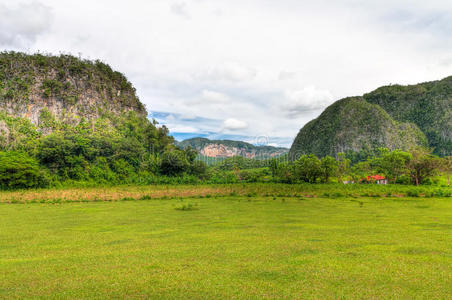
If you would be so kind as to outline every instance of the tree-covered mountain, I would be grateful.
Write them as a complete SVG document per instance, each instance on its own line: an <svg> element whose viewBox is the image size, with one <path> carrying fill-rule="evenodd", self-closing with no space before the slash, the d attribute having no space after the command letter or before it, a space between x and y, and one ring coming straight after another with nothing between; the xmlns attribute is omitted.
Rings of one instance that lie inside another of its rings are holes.
<svg viewBox="0 0 452 300"><path fill-rule="evenodd" d="M147 120L147 115L145 107L139 100L132 85L123 74L113 70L105 62L84 60L68 55L57 56L38 54L30 55L14 52L1 52L0 57L0 149L21 149L26 145L31 148L40 137L56 132L74 132L86 130L100 134L108 134L120 136L127 119L133 116L135 122L142 123L140 127L154 131L154 142L166 135L166 128L159 129ZM172 143L169 136L166 143Z"/></svg>
<svg viewBox="0 0 452 300"><path fill-rule="evenodd" d="M198 151L199 154L203 156L210 157L224 158L236 156L241 156L246 158L261 159L265 159L273 157L277 157L285 154L289 151L287 148L267 146L256 146L242 141L222 140L210 140L206 138L192 138L177 143L178 146L185 148L190 147Z"/></svg>
<svg viewBox="0 0 452 300"><path fill-rule="evenodd" d="M452 151L452 76L442 80L406 86L398 85L393 85L382 87L361 97L355 97L339 100L327 108L321 115L304 126L298 134L290 150L290 156L293 160L303 154L313 153L319 156L335 155L339 152L364 152L371 153L380 147L407 150L416 146L427 146L433 148L435 153L439 155L450 155Z"/></svg>
<svg viewBox="0 0 452 300"><path fill-rule="evenodd" d="M77 124L83 118L87 120L95 119L103 115L134 111L142 115L146 114L145 107L139 100L132 85L122 73L112 70L110 66L100 61L83 60L70 55L55 56L39 54L30 55L14 52L2 52L0 56L0 107L8 113L20 117L27 117L34 125L39 125L42 108L45 108L56 117L68 123Z"/></svg>
<svg viewBox="0 0 452 300"><path fill-rule="evenodd" d="M27 165L39 166L40 174L34 173L33 178L48 178L47 182L59 182L68 180L119 183L137 181L144 182L153 180L161 175L175 175L194 174L203 170L201 165L195 163L196 153L178 149L165 126L158 127L156 123L149 120L144 106L139 100L132 85L123 74L113 70L105 62L84 60L68 55L55 56L38 54L30 55L13 52L2 52L0 56L0 152L5 154L0 161L0 166L6 168L11 173L23 172L19 169L9 169L22 167L26 162L33 161ZM23 181L7 184L26 187L39 185L37 180L21 179ZM0 188L5 186L0 183Z"/></svg>
<svg viewBox="0 0 452 300"><path fill-rule="evenodd" d="M380 88L373 92L364 95L364 99L370 103L376 104L383 108L394 120L402 122L411 122L417 125L427 137L429 146L433 148L436 154L444 156L452 154L452 75L442 80L407 86L395 85Z"/></svg>

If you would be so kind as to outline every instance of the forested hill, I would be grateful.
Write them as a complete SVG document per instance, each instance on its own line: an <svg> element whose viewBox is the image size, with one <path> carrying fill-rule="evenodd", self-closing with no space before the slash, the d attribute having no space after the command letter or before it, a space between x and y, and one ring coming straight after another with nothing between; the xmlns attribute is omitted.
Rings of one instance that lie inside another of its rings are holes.
<svg viewBox="0 0 452 300"><path fill-rule="evenodd" d="M199 154L208 157L219 157L223 158L236 156L240 156L248 158L253 158L262 159L280 156L289 152L287 148L267 146L256 146L242 141L222 140L210 140L206 138L191 138L177 143L178 146L185 148L189 146L197 150Z"/></svg>
<svg viewBox="0 0 452 300"><path fill-rule="evenodd" d="M108 65L100 61L83 60L70 55L62 55L56 56L40 54L31 55L15 52L1 52L0 57L0 148L6 150L28 150L36 146L40 137L53 133L69 134L85 132L86 134L93 133L119 138L129 131L134 131L129 122L135 123L136 129L142 131L147 130L154 131L146 133L148 141L141 140L145 147L150 148L150 144L160 144L164 145L172 143L172 138L166 136L167 128L158 129L147 118L146 109L136 96L135 89L123 74L114 70Z"/></svg>
<svg viewBox="0 0 452 300"><path fill-rule="evenodd" d="M17 117L26 117L35 125L39 125L41 114L44 109L52 114L58 119L67 123L76 124L83 118L89 120L110 114L117 114L129 111L134 111L142 115L146 114L145 108L136 96L134 88L122 73L112 70L110 66L100 61L83 60L70 55L63 55L55 56L39 54L30 55L14 52L2 52L0 56L0 108L8 113Z"/></svg>
<svg viewBox="0 0 452 300"><path fill-rule="evenodd" d="M0 56L0 168L20 167L5 178L0 177L0 188L43 186L69 180L117 183L133 182L135 180L150 180L160 175L175 175L191 172L196 154L186 153L174 146L174 139L168 135L168 130L165 126L159 127L147 118L146 109L136 96L135 89L124 75L102 62L85 60L69 55L54 56L38 54L30 55L13 52L2 52ZM28 178L14 181L10 178L12 173Z"/></svg>
<svg viewBox="0 0 452 300"><path fill-rule="evenodd" d="M393 85L382 87L361 97L346 98L338 101L330 106L316 119L311 121L302 128L296 138L290 150L290 157L294 159L302 154L311 153L321 156L334 155L339 152L372 153L379 147L407 150L416 146L427 146L433 148L435 153L443 156L452 154L452 76L442 80L406 86L398 85Z"/></svg>

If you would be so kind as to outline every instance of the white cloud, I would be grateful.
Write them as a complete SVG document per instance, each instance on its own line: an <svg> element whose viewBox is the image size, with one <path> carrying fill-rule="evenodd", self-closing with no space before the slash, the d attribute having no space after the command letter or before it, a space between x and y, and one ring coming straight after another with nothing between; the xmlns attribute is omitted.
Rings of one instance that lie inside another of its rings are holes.
<svg viewBox="0 0 452 300"><path fill-rule="evenodd" d="M249 126L248 125L246 122L232 118L228 118L230 119L226 119L223 123L223 129L228 130L232 130L232 131L245 129Z"/></svg>
<svg viewBox="0 0 452 300"><path fill-rule="evenodd" d="M214 81L227 81L231 82L246 81L252 80L256 77L257 73L255 69L242 65L236 62L225 62L215 66L207 69L200 77L207 80Z"/></svg>
<svg viewBox="0 0 452 300"><path fill-rule="evenodd" d="M325 90L320 90L313 86L309 86L301 90L290 91L286 91L285 94L287 101L283 104L282 109L287 111L288 115L294 116L314 110L322 109L326 107L331 104L334 100L333 95L329 91Z"/></svg>
<svg viewBox="0 0 452 300"><path fill-rule="evenodd" d="M190 18L190 13L189 15L187 3L183 2L178 2L180 3L175 3L171 4L170 8L171 12L175 14L186 18Z"/></svg>
<svg viewBox="0 0 452 300"><path fill-rule="evenodd" d="M296 77L296 73L294 72L286 71L282 71L279 73L278 80L290 80L295 78Z"/></svg>
<svg viewBox="0 0 452 300"><path fill-rule="evenodd" d="M229 101L230 100L228 96L223 93L209 90L204 90L201 92L201 96L202 104L211 104L224 103Z"/></svg>
<svg viewBox="0 0 452 300"><path fill-rule="evenodd" d="M36 40L39 35L47 31L51 24L53 17L51 10L51 8L39 2L35 1L30 3L20 3L17 5L8 6L0 4L0 45L18 48L22 47L26 48L32 45Z"/></svg>

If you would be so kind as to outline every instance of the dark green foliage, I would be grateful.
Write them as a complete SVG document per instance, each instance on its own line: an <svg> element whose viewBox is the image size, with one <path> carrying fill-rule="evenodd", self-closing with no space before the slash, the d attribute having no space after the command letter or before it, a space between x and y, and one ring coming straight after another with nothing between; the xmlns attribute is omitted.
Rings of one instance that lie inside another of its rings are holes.
<svg viewBox="0 0 452 300"><path fill-rule="evenodd" d="M441 160L437 157L431 154L431 152L421 148L417 148L411 152L411 159L407 162L409 174L412 180L413 184L418 185L424 183L428 180L434 175L439 172L441 165Z"/></svg>
<svg viewBox="0 0 452 300"><path fill-rule="evenodd" d="M40 171L38 162L27 154L23 152L12 152L0 152L0 186L3 188L31 188L45 185L44 177L44 173Z"/></svg>
<svg viewBox="0 0 452 300"><path fill-rule="evenodd" d="M393 85L380 88L375 91L363 96L368 102L377 104L388 112L394 120L405 122L411 122L415 124L424 132L428 139L429 145L433 149L436 154L445 156L452 154L452 126L450 122L452 106L452 76L439 81L429 82L416 85L405 86L397 85Z"/></svg>
<svg viewBox="0 0 452 300"><path fill-rule="evenodd" d="M414 149L410 152L406 152L399 150L390 151L386 148L379 148L379 154L369 158L365 161L360 162L353 164L347 159L344 153L339 153L337 160L329 156L319 159L314 155L302 155L299 159L294 162L278 163L273 163L270 168L274 181L288 183L298 183L302 182L313 183L319 183L328 182L330 177L335 177L339 183L346 181L350 183L368 183L367 177L374 175L383 175L390 183L409 184L434 184L436 183L432 178L441 171L448 171L447 160L443 159L431 154L431 151L420 148Z"/></svg>
<svg viewBox="0 0 452 300"><path fill-rule="evenodd" d="M419 197L419 191L415 190L410 190L408 191L407 192L407 196L410 197Z"/></svg>
<svg viewBox="0 0 452 300"><path fill-rule="evenodd" d="M173 176L181 174L187 171L190 167L190 163L185 152L180 150L174 149L175 150L165 151L162 156L161 169L163 174Z"/></svg>
<svg viewBox="0 0 452 300"><path fill-rule="evenodd" d="M321 159L321 171L322 181L327 183L328 182L329 182L330 177L334 176L337 172L338 166L338 162L333 157L329 156L326 156Z"/></svg>
<svg viewBox="0 0 452 300"><path fill-rule="evenodd" d="M304 155L294 162L295 174L296 178L297 178L303 182L316 183L322 175L322 166L320 160L316 156L311 154L312 155Z"/></svg>
<svg viewBox="0 0 452 300"><path fill-rule="evenodd" d="M42 84L42 88L44 91L44 96L48 98L52 96L53 95L57 95L61 90L63 86L63 83L57 80L51 79L45 79Z"/></svg>
<svg viewBox="0 0 452 300"><path fill-rule="evenodd" d="M190 174L191 174L198 177L202 179L207 179L209 176L208 172L208 168L206 164L204 162L200 161L193 161L193 162L190 167Z"/></svg>
<svg viewBox="0 0 452 300"><path fill-rule="evenodd" d="M236 173L236 174L241 182L263 182L270 181L270 171L266 168L262 168L258 169L250 169L242 170Z"/></svg>
<svg viewBox="0 0 452 300"><path fill-rule="evenodd" d="M71 130L58 131L41 138L36 149L36 155L42 165L48 168L62 180L85 180L106 183L129 183L133 182L142 184L164 181L157 178L163 175L174 176L182 176L190 174L198 178L207 178L208 174L205 164L195 160L197 153L192 149L180 150L173 145L173 139L167 135L167 128L157 128L145 118L139 117L133 112L113 119L114 127L103 129L103 123L100 118L93 128L84 126L82 122Z"/></svg>
<svg viewBox="0 0 452 300"><path fill-rule="evenodd" d="M85 174L85 170L88 164L85 158L89 149L85 139L75 136L66 136L53 134L43 138L38 147L38 158L41 163L57 174L63 179L84 179Z"/></svg>

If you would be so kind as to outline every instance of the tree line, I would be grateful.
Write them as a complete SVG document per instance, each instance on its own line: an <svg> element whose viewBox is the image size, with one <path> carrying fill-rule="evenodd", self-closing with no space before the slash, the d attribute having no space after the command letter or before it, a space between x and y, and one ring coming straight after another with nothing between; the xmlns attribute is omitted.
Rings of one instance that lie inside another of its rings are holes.
<svg viewBox="0 0 452 300"><path fill-rule="evenodd" d="M114 130L107 130L100 125L91 126L82 122L71 130L59 130L31 141L0 152L0 187L4 189L45 187L84 182L94 185L101 184L199 183L224 183L265 181L289 183L323 183L348 181L358 183L368 176L379 174L388 179L389 183L410 184L418 185L431 183L432 177L442 172L448 174L450 185L450 176L452 172L452 157L439 158L429 150L418 148L408 151L379 149L377 154L354 164L345 153L340 153L335 157L327 156L319 158L314 155L303 155L293 162L289 161L286 156L265 160L256 160L240 157L228 158L214 166L209 166L197 159L198 153L192 148L181 149L176 146L166 127L157 127L150 122L143 122L142 118L132 113L118 119Z"/></svg>
<svg viewBox="0 0 452 300"><path fill-rule="evenodd" d="M369 157L365 160L353 164L345 153L338 153L336 158L329 156L319 158L314 155L303 155L293 162L279 162L276 158L270 162L270 167L273 178L277 181L291 183L299 182L318 183L328 183L332 177L336 177L338 182L342 182L347 181L351 183L358 183L363 181L367 181L367 176L372 175L383 175L391 183L412 184L417 185L431 183L432 177L441 173L446 173L448 177L448 183L450 186L450 178L452 171L452 157L444 157L442 158L432 154L432 150L421 148L416 148L409 151L394 150L392 151L386 148L380 148L377 155Z"/></svg>

